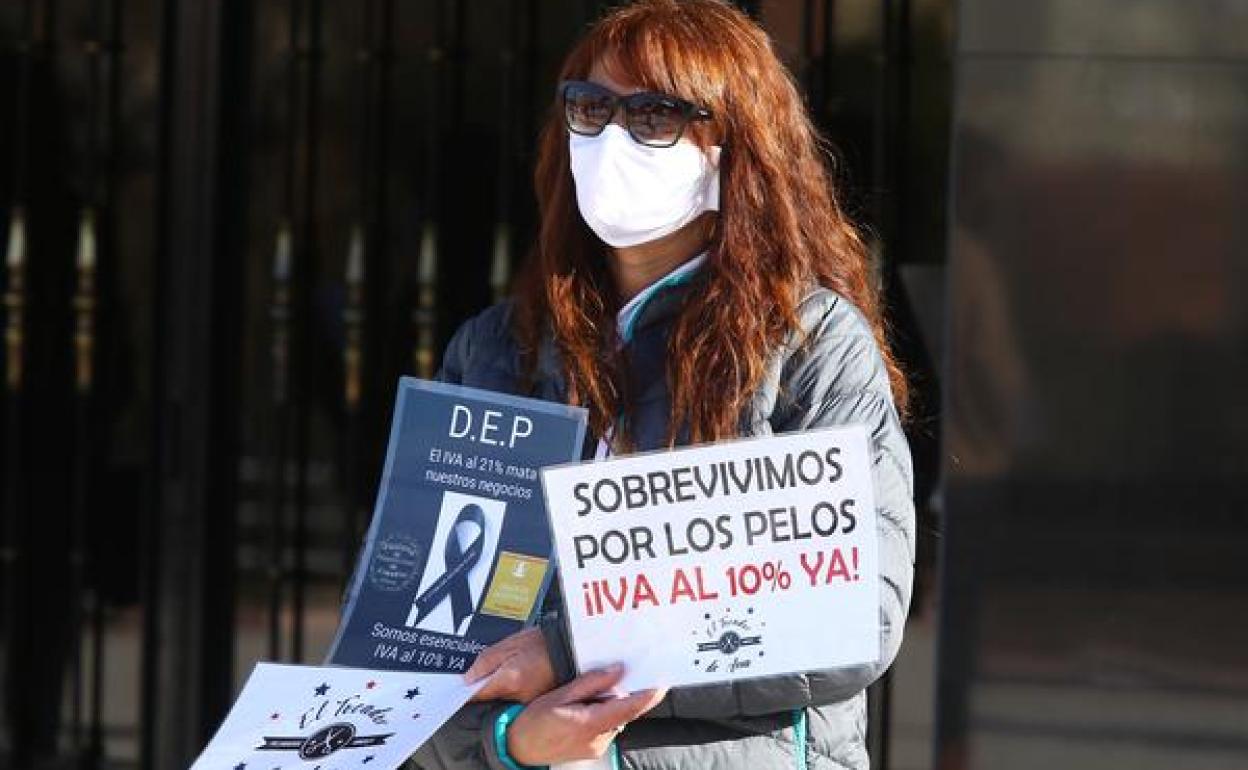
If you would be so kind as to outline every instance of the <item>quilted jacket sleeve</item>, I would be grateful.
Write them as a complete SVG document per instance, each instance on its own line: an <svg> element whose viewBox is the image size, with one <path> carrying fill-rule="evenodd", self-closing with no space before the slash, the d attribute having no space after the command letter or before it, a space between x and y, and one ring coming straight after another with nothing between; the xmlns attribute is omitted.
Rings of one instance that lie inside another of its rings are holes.
<svg viewBox="0 0 1248 770"><path fill-rule="evenodd" d="M444 351L441 364L433 379L438 381L456 384L462 384L465 368L468 364L474 345L474 330L477 324L482 322L481 315L476 315L463 322L452 336Z"/></svg>
<svg viewBox="0 0 1248 770"><path fill-rule="evenodd" d="M803 306L803 315L810 319L806 343L790 356L780 372L777 398L769 421L776 434L853 423L866 424L871 436L880 554L880 659L873 663L723 684L674 689L648 717L679 717L717 719L766 714L842 701L865 689L891 665L900 645L912 589L915 535L912 470L909 449L894 406L884 363L866 322L851 304L826 290L817 294Z"/></svg>

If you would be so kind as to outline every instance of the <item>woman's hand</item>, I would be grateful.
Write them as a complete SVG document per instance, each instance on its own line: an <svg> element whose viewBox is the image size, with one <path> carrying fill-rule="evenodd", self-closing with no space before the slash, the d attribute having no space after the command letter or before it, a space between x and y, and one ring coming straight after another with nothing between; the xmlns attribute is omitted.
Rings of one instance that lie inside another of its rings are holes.
<svg viewBox="0 0 1248 770"><path fill-rule="evenodd" d="M470 683L480 680L493 673L493 678L472 697L474 701L501 699L527 703L552 689L557 683L541 631L536 628L526 628L506 638L484 650L465 674L466 681Z"/></svg>
<svg viewBox="0 0 1248 770"><path fill-rule="evenodd" d="M614 696L609 692L624 674L623 666L615 666L583 674L567 684L536 699L521 711L507 730L507 752L519 764L540 766L569 761L598 758L605 754L610 743L625 725L656 706L666 694L666 689L640 691L626 696ZM605 695L607 700L593 700Z"/></svg>

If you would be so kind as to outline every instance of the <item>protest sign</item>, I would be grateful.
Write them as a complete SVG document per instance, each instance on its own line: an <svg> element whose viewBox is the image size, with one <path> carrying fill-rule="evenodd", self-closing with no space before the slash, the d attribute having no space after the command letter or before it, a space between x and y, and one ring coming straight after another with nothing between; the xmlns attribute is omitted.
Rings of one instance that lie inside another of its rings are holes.
<svg viewBox="0 0 1248 770"><path fill-rule="evenodd" d="M464 672L483 648L518 630L537 613L551 577L551 543L538 474L540 467L580 457L585 427L585 410L544 401L405 377L400 382L383 476L374 513L328 662L364 668Z"/></svg>
<svg viewBox="0 0 1248 770"><path fill-rule="evenodd" d="M542 473L575 659L581 671L615 662L627 664L624 689L685 685L836 667L877 660L879 653L879 599L876 518L867 431L859 425L629 456L600 462L547 468Z"/></svg>
<svg viewBox="0 0 1248 770"><path fill-rule="evenodd" d="M439 674L261 663L256 666L227 717L190 770L267 770L280 767L313 767L325 770L368 768L391 770L398 767L466 702L484 682L466 686L461 676Z"/></svg>

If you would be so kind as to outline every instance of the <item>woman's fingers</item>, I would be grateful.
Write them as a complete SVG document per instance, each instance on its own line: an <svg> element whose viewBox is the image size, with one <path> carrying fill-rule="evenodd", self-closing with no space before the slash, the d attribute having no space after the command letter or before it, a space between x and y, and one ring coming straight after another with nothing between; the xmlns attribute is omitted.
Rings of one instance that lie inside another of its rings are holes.
<svg viewBox="0 0 1248 770"><path fill-rule="evenodd" d="M474 695L474 700L509 699L526 703L552 689L556 683L554 673L541 631L535 628L527 628L484 650L465 674L465 681L470 684L492 675L492 679Z"/></svg>
<svg viewBox="0 0 1248 770"><path fill-rule="evenodd" d="M472 697L472 701L485 701L509 697L519 687L520 673L513 668L503 666L495 671L491 677Z"/></svg>
<svg viewBox="0 0 1248 770"><path fill-rule="evenodd" d="M554 692L557 703L572 703L590 700L601 694L605 693L622 679L624 672L624 667L618 663L609 666L582 674Z"/></svg>
<svg viewBox="0 0 1248 770"><path fill-rule="evenodd" d="M472 665L464 675L465 683L472 684L492 675L491 679L472 697L472 701L483 701L499 698L508 694L516 683L518 672L507 667L507 663L514 657L516 645L513 643L514 635L489 647L480 653Z"/></svg>
<svg viewBox="0 0 1248 770"><path fill-rule="evenodd" d="M499 668L507 659L506 654L501 651L496 651L496 645L482 652L472 666L464 675L465 683L472 684L492 675L491 679L471 697L473 701L483 701L493 699L503 692L507 671Z"/></svg>
<svg viewBox="0 0 1248 770"><path fill-rule="evenodd" d="M649 710L659 703L666 694L666 689L641 691L633 694L600 701L595 698L611 691L623 676L624 666L616 665L581 675L570 683L535 700L518 715L508 732L508 750L518 762L529 765L547 765L559 762L602 756L618 728Z"/></svg>
<svg viewBox="0 0 1248 770"><path fill-rule="evenodd" d="M508 642L513 637L509 637L481 651L473 664L464 675L465 681L470 684L480 680L492 673L506 660L510 653Z"/></svg>
<svg viewBox="0 0 1248 770"><path fill-rule="evenodd" d="M630 695L587 705L589 727L597 733L612 731L636 719L658 705L668 692L666 688L639 691Z"/></svg>

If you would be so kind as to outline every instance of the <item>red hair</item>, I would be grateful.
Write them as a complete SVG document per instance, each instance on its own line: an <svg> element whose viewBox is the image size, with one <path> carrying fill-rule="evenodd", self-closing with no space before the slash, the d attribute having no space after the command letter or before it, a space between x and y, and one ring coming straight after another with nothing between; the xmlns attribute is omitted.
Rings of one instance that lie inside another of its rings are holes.
<svg viewBox="0 0 1248 770"><path fill-rule="evenodd" d="M818 136L792 77L775 54L766 33L743 13L721 0L641 0L612 11L592 27L567 56L558 79L585 79L598 62L618 81L680 97L712 110L713 121L689 125L691 138L700 145L722 144L720 211L702 280L687 298L668 340L667 375L671 404L667 441L673 445L682 425L693 443L735 436L748 399L761 383L769 353L798 327L797 306L804 292L817 282L851 301L867 318L888 370L894 401L904 414L909 389L887 343L879 293L866 244L837 202ZM588 407L592 431L601 437L628 405L623 354L616 350L615 316L620 300L607 266L608 250L579 216L569 164L568 141L560 104L554 104L541 133L535 178L540 220L537 243L519 278L516 297L516 329L531 368L543 334L552 332L563 363L571 403ZM617 448L629 446L628 437L617 432Z"/></svg>

